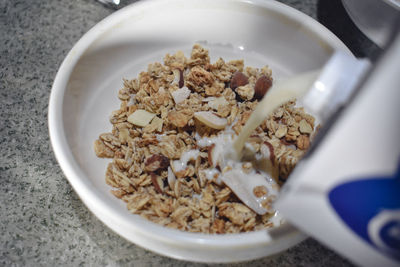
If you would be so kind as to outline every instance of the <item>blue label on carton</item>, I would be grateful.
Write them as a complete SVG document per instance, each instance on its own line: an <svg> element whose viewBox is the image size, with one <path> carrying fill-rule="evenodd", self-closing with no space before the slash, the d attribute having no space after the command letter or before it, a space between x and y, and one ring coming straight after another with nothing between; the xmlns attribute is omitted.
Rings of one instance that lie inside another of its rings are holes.
<svg viewBox="0 0 400 267"><path fill-rule="evenodd" d="M400 261L400 163L397 170L393 176L385 177L379 177L377 176L357 179L347 183L341 184L331 190L328 196L331 204L344 223L361 238L377 249L395 259Z"/></svg>

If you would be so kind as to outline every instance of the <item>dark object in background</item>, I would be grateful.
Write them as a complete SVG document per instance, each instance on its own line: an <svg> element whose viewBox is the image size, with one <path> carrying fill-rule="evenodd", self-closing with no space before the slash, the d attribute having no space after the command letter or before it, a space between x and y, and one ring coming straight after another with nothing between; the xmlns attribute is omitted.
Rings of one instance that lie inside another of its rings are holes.
<svg viewBox="0 0 400 267"><path fill-rule="evenodd" d="M317 15L318 21L334 33L337 37L341 39L356 57L367 57L374 62L378 57L382 50L362 33L350 18L343 5L341 0L319 0L317 7Z"/></svg>

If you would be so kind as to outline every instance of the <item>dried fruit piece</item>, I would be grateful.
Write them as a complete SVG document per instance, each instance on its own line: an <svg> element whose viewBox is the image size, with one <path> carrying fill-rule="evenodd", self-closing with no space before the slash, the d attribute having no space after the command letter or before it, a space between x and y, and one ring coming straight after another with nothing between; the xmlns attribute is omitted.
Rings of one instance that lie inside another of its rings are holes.
<svg viewBox="0 0 400 267"><path fill-rule="evenodd" d="M238 87L242 86L247 85L249 81L247 76L241 72L240 71L236 71L232 76L230 83L230 88L234 90Z"/></svg>
<svg viewBox="0 0 400 267"><path fill-rule="evenodd" d="M149 157L145 160L145 170L149 172L153 172L167 168L169 165L169 159L166 157L160 154L156 154Z"/></svg>
<svg viewBox="0 0 400 267"><path fill-rule="evenodd" d="M254 98L258 100L262 99L263 97L271 86L272 86L272 80L271 78L264 75L262 75L256 82L254 89L255 93L254 94Z"/></svg>
<svg viewBox="0 0 400 267"><path fill-rule="evenodd" d="M155 114L154 114L142 109L138 109L140 110L137 110L133 113L128 116L127 120L131 123L138 126L143 127L149 124L151 120L155 117Z"/></svg>
<svg viewBox="0 0 400 267"><path fill-rule="evenodd" d="M178 104L182 102L190 96L191 91L186 87L183 87L179 89L172 92L171 94L173 98L175 103Z"/></svg>
<svg viewBox="0 0 400 267"><path fill-rule="evenodd" d="M211 112L207 111L201 111L199 112L195 112L194 115L195 118L207 126L214 129L224 129L227 124L227 119L218 117L218 116Z"/></svg>

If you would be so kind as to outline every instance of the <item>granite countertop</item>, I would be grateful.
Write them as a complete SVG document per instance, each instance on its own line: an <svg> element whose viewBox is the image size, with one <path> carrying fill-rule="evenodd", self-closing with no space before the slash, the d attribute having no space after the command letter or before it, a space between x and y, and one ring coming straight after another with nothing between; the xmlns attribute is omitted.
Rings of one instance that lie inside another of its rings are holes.
<svg viewBox="0 0 400 267"><path fill-rule="evenodd" d="M65 178L55 159L49 140L47 124L47 110L50 91L56 72L62 61L77 40L94 25L114 11L92 0L76 0L72 1L52 0L32 0L28 1L16 0L0 0L0 117L0 147L1 151L0 170L0 266L66 266L106 266L134 265L141 266L202 266L204 265L175 260L152 253L137 246L120 237L100 222L82 203ZM351 266L349 262L311 238L277 256L235 265L236 266L268 266L272 265L289 266ZM328 1L307 0L289 0L283 1L315 18L324 13L321 3ZM359 48L371 49L371 45L364 42L362 38L352 38L351 43L359 55L370 54ZM344 23L337 21L331 25Z"/></svg>

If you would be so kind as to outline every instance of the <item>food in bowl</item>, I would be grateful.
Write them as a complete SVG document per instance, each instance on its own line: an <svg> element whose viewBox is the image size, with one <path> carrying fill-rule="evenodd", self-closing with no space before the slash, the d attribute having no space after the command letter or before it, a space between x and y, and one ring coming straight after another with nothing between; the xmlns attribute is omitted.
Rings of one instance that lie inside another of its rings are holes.
<svg viewBox="0 0 400 267"><path fill-rule="evenodd" d="M259 214L243 203L230 188L223 183L220 178L229 169L223 168L213 158L213 150L216 143L221 141L221 136L236 137L259 101L273 84L272 70L267 66L262 68L244 67L244 60L233 60L226 62L221 58L211 64L208 50L196 43L188 58L180 51L165 56L163 64L158 62L149 64L147 70L140 73L136 79L124 80L124 87L117 93L122 106L111 114L112 132L101 134L95 142L95 152L98 157L113 158L106 171L106 183L114 188L111 192L117 197L126 202L128 210L158 224L186 231L218 234L245 232L278 226L282 221L272 207L272 203L278 194L279 188L308 148L315 128L315 118L296 105L295 100L287 102L279 108L260 125L246 143L246 152L251 155L242 159L241 166L244 174L263 172L249 158L255 158L269 166L270 188L254 187L254 195L264 199L263 204L268 212Z"/></svg>

